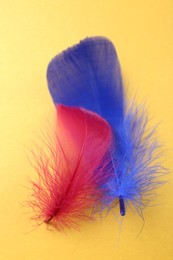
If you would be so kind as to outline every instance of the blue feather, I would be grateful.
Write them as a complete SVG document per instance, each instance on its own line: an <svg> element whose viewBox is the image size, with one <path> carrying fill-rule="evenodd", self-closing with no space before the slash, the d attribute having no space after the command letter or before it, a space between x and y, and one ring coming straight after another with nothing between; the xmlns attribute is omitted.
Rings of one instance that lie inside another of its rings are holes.
<svg viewBox="0 0 173 260"><path fill-rule="evenodd" d="M77 106L86 108L97 113L108 121L112 128L114 142L114 149L110 151L111 167L114 170L115 178L107 183L107 192L103 204L109 207L116 198L119 198L120 209L120 213L123 217L126 212L126 206L132 203L138 212L152 199L154 194L153 190L161 183L158 179L165 171L158 161L159 157L158 146L157 142L154 137L154 130L148 131L146 127L147 123L147 118L145 110L142 106L136 107L133 103L129 109L129 101L125 98L120 67L116 51L112 43L104 37L94 37L92 38L87 38L73 47L68 49L55 57L50 63L48 67L47 74L48 85L53 100L55 104L62 104L70 106Z"/></svg>

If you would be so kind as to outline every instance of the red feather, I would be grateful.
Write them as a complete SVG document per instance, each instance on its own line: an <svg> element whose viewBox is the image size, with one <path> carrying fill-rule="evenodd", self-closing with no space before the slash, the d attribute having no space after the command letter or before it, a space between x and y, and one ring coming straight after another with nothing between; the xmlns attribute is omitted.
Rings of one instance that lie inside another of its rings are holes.
<svg viewBox="0 0 173 260"><path fill-rule="evenodd" d="M33 188L32 199L27 203L33 208L35 215L35 220L51 224L55 226L59 230L72 227L78 229L79 225L79 220L87 220L91 218L87 213L87 210L93 207L102 199L104 192L100 187L110 178L110 171L106 170L109 163L105 159L110 147L111 137L111 129L104 119L95 114L84 109L68 107L61 105L56 107L57 111L57 116L56 137L53 141L54 143L48 141L46 149L49 153L45 156L41 155L36 157L36 169L38 173L38 181L32 182Z"/></svg>

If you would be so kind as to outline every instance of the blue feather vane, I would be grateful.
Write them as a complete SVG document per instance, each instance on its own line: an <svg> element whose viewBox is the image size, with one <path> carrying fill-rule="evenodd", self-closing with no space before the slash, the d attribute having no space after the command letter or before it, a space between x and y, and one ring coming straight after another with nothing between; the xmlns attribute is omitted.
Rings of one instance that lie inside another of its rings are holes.
<svg viewBox="0 0 173 260"><path fill-rule="evenodd" d="M64 51L58 55L49 63L47 73L48 87L54 103L56 106L60 104L71 107L79 107L96 113L107 121L111 127L112 131L112 144L109 151L109 169L112 169L113 174L113 178L109 179L101 188L105 188L105 193L102 199L102 209L111 208L119 202L120 214L124 216L128 207L133 206L139 214L142 214L142 209L156 196L154 191L162 182L159 177L167 172L161 165L159 161L160 157L159 146L154 134L154 129L150 130L147 126L147 114L143 105L137 106L125 96L120 66L116 51L111 41L102 37L91 37L83 40L78 44ZM93 153L100 151L93 151Z"/></svg>

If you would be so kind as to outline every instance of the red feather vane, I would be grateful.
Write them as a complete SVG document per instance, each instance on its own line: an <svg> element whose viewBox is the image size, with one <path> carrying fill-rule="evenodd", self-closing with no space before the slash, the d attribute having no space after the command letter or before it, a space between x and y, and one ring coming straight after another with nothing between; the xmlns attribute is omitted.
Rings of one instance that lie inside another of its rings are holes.
<svg viewBox="0 0 173 260"><path fill-rule="evenodd" d="M112 133L109 124L103 119L95 113L86 110L81 108L68 107L61 105L56 106L57 116L56 133L53 142L48 140L45 150L49 152L35 156L36 164L36 168L38 175L38 181L32 181L32 193L31 200L27 202L32 208L35 215L33 218L39 223L45 222L51 224L60 231L66 228L72 228L79 229L79 220L88 220L92 218L88 211L100 203L105 193L103 186L111 177L111 170L109 170L110 158L109 154L110 150Z"/></svg>

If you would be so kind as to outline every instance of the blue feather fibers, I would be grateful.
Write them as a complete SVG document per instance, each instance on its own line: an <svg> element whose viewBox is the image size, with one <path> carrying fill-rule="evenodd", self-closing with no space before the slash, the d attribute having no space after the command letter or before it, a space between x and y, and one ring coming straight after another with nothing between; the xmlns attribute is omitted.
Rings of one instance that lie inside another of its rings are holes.
<svg viewBox="0 0 173 260"><path fill-rule="evenodd" d="M120 206L120 215L125 215L127 205L132 204L140 214L142 208L147 205L154 195L153 191L160 183L158 177L165 171L158 162L159 153L157 152L158 146L157 142L154 137L154 131L147 132L146 126L147 120L144 107L135 107L133 103L130 109L128 102L125 98L120 67L117 55L113 44L105 38L101 37L94 37L92 38L87 38L73 47L68 49L55 57L48 66L47 75L49 89L53 100L55 104L63 104L69 106L77 106L86 108L97 113L108 121L112 127L114 148L110 150L110 167L114 170L115 178L107 183L105 198L103 202L103 208L108 207L118 198Z"/></svg>
<svg viewBox="0 0 173 260"><path fill-rule="evenodd" d="M76 106L83 107L89 110L96 112L103 117L112 125L117 125L122 124L123 116L123 93L121 73L119 63L115 49L112 43L104 37L92 37L85 39L78 44L66 50L54 58L49 64L47 72L47 77L49 89L53 100L55 104L63 104L69 106Z"/></svg>
<svg viewBox="0 0 173 260"><path fill-rule="evenodd" d="M164 182L160 180L161 176L166 173L166 169L161 166L159 159L161 154L160 151L160 146L155 137L155 129L148 130L147 125L148 121L144 106L135 107L133 103L130 108L126 108L122 129L118 134L114 132L115 138L120 144L121 150L115 148L114 152L112 154L115 179L111 181L107 184L109 187L107 195L103 205L111 205L115 198L119 198L120 210L121 216L125 215L127 205L133 205L134 207L141 216L142 213L142 209L150 203L155 198L155 194L154 190Z"/></svg>

